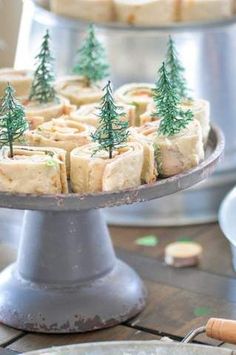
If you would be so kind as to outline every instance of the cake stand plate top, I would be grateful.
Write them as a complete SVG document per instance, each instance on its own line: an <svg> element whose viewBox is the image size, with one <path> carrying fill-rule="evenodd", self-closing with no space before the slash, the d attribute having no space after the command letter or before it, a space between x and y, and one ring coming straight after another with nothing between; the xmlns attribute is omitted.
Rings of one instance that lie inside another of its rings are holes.
<svg viewBox="0 0 236 355"><path fill-rule="evenodd" d="M147 201L163 197L185 189L205 179L212 173L224 150L224 138L220 129L216 126L212 126L206 149L206 158L196 167L185 172L169 178L160 179L154 183L142 185L136 188L132 188L120 191L81 195L75 193L51 195L17 194L6 193L0 192L0 207L6 208L49 211L76 211L87 210L97 208L103 208Z"/></svg>

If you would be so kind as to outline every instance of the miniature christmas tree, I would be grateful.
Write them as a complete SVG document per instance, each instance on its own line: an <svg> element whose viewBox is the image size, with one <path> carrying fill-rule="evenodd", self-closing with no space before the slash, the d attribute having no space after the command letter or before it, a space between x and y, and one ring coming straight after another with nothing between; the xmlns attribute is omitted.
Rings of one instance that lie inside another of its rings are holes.
<svg viewBox="0 0 236 355"><path fill-rule="evenodd" d="M73 73L84 76L87 80L87 84L95 83L106 78L109 74L109 66L105 54L105 50L101 43L98 40L95 33L94 26L90 25L88 29L87 37L81 47L78 51L78 62L73 69Z"/></svg>
<svg viewBox="0 0 236 355"><path fill-rule="evenodd" d="M55 91L53 85L55 78L52 62L53 62L53 58L51 54L50 47L50 37L48 29L44 35L43 40L39 54L36 57L37 64L37 68L35 72L30 94L29 100L34 100L40 103L45 103L52 102L55 98Z"/></svg>
<svg viewBox="0 0 236 355"><path fill-rule="evenodd" d="M167 47L166 62L166 68L168 72L168 75L172 85L174 85L177 91L177 92L181 98L187 98L188 96L188 90L186 80L184 76L185 69L184 68L181 64L180 60L179 60L177 51L175 47L175 44L173 40L170 35Z"/></svg>
<svg viewBox="0 0 236 355"><path fill-rule="evenodd" d="M172 85L167 72L166 67L164 62L159 71L159 79L156 84L156 88L154 89L154 93L153 97L156 104L156 111L153 115L161 118L161 122L159 128L159 132L164 135L169 136L173 135L178 133L189 124L190 121L192 121L193 115L190 110L185 111L180 108L180 103L181 99L177 90L176 86Z"/></svg>
<svg viewBox="0 0 236 355"><path fill-rule="evenodd" d="M14 90L9 83L5 90L5 94L2 100L0 110L0 142L1 146L5 145L9 145L10 151L10 156L12 159L14 155L13 148L13 142L21 137L28 127L28 124L26 120L24 110L21 104L17 102L14 96Z"/></svg>
<svg viewBox="0 0 236 355"><path fill-rule="evenodd" d="M99 144L99 150L105 150L109 152L109 157L111 160L113 153L114 149L118 146L127 141L128 134L127 130L128 126L128 122L121 121L121 118L124 114L120 112L120 108L114 104L114 100L112 94L111 83L109 80L108 83L103 89L105 93L101 101L101 106L99 114L99 126L95 133L92 135L92 139Z"/></svg>

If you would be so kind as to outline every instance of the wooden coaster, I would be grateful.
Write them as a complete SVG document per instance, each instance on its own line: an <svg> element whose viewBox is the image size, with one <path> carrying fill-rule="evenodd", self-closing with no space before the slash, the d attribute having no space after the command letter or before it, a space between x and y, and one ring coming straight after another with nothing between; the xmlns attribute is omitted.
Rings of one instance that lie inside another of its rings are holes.
<svg viewBox="0 0 236 355"><path fill-rule="evenodd" d="M181 267L194 266L198 264L202 253L202 246L194 242L186 242L188 243L180 242L175 242L170 244L165 248L165 263L172 266L177 267Z"/></svg>

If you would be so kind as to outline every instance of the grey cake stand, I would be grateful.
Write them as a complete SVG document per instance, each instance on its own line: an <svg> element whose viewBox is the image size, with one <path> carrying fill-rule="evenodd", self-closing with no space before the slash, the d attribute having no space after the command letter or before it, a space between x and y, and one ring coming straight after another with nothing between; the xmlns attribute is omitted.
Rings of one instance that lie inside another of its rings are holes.
<svg viewBox="0 0 236 355"><path fill-rule="evenodd" d="M23 224L18 258L16 264L10 266L0 274L0 321L7 325L24 330L49 333L62 333L83 332L112 326L128 319L139 313L145 307L146 292L142 282L138 275L127 265L116 258L107 227L98 209L118 205L140 202L157 198L185 189L204 179L212 173L222 153L224 145L224 140L219 129L212 128L207 148L208 156L199 166L187 172L174 177L164 179L152 184L113 193L102 193L83 196L75 194L59 195L29 195L0 193L0 207L26 210Z"/></svg>

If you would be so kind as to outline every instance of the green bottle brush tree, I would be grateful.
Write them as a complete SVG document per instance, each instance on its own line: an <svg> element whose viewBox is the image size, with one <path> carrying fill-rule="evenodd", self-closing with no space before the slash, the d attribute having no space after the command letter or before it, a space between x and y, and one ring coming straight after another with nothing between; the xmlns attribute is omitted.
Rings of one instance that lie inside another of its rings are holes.
<svg viewBox="0 0 236 355"><path fill-rule="evenodd" d="M55 77L53 63L54 60L51 54L50 45L50 37L48 29L44 35L39 54L36 57L36 64L37 66L35 71L30 93L29 100L34 100L40 103L47 103L51 102L55 100L56 94L54 89L54 85Z"/></svg>
<svg viewBox="0 0 236 355"><path fill-rule="evenodd" d="M125 114L117 111L121 109L115 105L114 100L112 94L111 83L109 80L107 84L103 89L105 93L101 101L101 105L99 115L99 126L95 132L92 136L93 141L98 143L99 147L96 151L100 150L104 150L109 152L109 158L112 159L113 155L113 151L119 146L120 146L127 141L128 135L127 129L128 127L128 122L122 121L121 118Z"/></svg>
<svg viewBox="0 0 236 355"><path fill-rule="evenodd" d="M184 75L185 70L180 61L178 55L173 39L169 35L169 40L167 45L166 62L166 71L167 69L169 79L171 83L175 88L177 92L181 99L184 99L189 97L189 91L187 87L187 83L185 78Z"/></svg>
<svg viewBox="0 0 236 355"><path fill-rule="evenodd" d="M78 52L78 60L76 64L73 69L73 73L80 75L86 78L88 87L93 83L99 82L109 76L109 67L105 53L105 50L103 46L98 40L96 36L94 26L90 25L88 29L87 36Z"/></svg>
<svg viewBox="0 0 236 355"><path fill-rule="evenodd" d="M180 108L181 97L177 88L171 81L168 74L165 63L163 63L159 71L159 78L153 91L153 98L156 105L156 112L154 112L153 116L162 118L161 119L159 130L160 133L166 136L170 136L174 135L178 133L183 129L192 121L193 117L193 113L189 110L184 110Z"/></svg>
<svg viewBox="0 0 236 355"><path fill-rule="evenodd" d="M8 145L10 150L10 157L12 158L14 157L13 144L14 141L19 139L24 133L27 130L28 126L27 120L26 120L23 106L16 101L14 94L14 90L10 84L8 84L5 90L5 94L2 100L0 108L0 142L1 146Z"/></svg>

